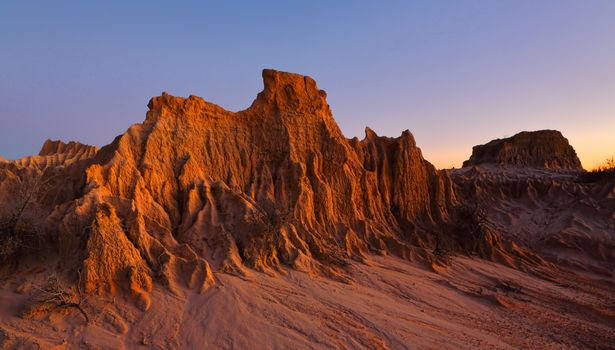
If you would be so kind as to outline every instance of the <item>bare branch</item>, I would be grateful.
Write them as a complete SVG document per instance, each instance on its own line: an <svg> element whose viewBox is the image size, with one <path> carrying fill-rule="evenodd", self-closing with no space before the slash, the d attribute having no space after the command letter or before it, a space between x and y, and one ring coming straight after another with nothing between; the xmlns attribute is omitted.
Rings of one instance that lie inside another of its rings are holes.
<svg viewBox="0 0 615 350"><path fill-rule="evenodd" d="M84 306L86 299L80 291L81 287L78 287L78 292L76 295L67 288L62 285L58 277L54 273L48 277L46 286L44 288L38 287L34 287L38 292L37 304L50 304L55 308L76 308L84 317L87 323L89 323L90 319L83 306ZM79 278L79 283L81 283L81 274L78 270Z"/></svg>

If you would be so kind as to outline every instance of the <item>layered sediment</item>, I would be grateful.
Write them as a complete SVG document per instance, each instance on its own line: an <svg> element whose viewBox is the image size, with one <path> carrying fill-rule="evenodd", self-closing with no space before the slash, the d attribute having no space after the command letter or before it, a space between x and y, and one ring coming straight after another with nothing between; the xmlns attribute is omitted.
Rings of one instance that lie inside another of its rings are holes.
<svg viewBox="0 0 615 350"><path fill-rule="evenodd" d="M463 167L482 164L493 164L507 166L524 166L543 168L578 170L582 170L581 163L575 151L568 141L559 131L553 130L539 130L541 131L521 132L511 137L503 139L495 139L486 144L482 145L474 146L471 157L463 163Z"/></svg>
<svg viewBox="0 0 615 350"><path fill-rule="evenodd" d="M193 95L185 99L164 93L151 99L145 121L134 125L101 150L72 142L46 141L39 155L13 162L4 172L16 181L3 181L2 186L17 188L27 176L40 178L42 182L54 181L53 190L63 195L49 198L42 188L35 194L38 213L45 213L46 219L38 221L55 241L62 241L62 251L75 247L69 254L77 268L84 270L83 281L86 291L111 294L123 289L140 298L150 290L153 279L173 290L182 285L203 290L215 283L212 270L244 275L252 269L273 274L284 266L345 280L342 269L348 258L364 262L370 254L393 254L410 259L425 258L433 248L433 229L448 218L456 200L449 173L437 169L424 159L409 130L396 138L380 137L368 128L364 140L345 138L332 116L325 94L310 77L270 70L263 70L264 89L247 110L233 113Z"/></svg>

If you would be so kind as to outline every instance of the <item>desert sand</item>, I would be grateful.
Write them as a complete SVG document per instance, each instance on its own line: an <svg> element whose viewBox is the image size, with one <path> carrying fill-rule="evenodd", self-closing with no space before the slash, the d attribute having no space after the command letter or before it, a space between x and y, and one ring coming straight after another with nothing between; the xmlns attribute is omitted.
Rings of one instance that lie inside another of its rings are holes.
<svg viewBox="0 0 615 350"><path fill-rule="evenodd" d="M615 336L612 282L601 282L588 278L551 275L537 276L478 259L457 257L451 266L437 272L394 257L375 257L370 265L352 263L349 272L352 283L344 283L288 269L285 276L271 276L255 271L246 278L217 273L215 287L201 294L187 289L173 295L163 288L155 288L151 296L156 301L146 313L111 298L96 298L88 307L92 320L87 325L79 312L43 314L24 318L15 317L28 294L13 293L13 285L2 285L2 318L3 348L37 348L36 344L49 349L82 348L122 349L141 348L221 348L288 348L311 349L354 348L388 349L433 348L462 349L571 348L607 348ZM46 273L40 272L36 277L43 280Z"/></svg>

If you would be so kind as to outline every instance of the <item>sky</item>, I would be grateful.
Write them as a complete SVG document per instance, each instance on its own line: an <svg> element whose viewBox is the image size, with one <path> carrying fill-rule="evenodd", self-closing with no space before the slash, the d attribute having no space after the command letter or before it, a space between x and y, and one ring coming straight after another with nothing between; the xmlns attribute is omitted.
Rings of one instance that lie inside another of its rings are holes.
<svg viewBox="0 0 615 350"><path fill-rule="evenodd" d="M197 95L235 112L247 108L262 88L261 72L264 67L310 75L326 91L333 114L346 136L363 138L366 125L381 135L397 136L409 128L426 158L440 168L457 167L470 156L472 146L527 130L559 129L575 148L584 166L588 169L615 154L615 1L568 0L343 1L61 1L0 0L0 154L9 160L37 153L45 139L74 140L102 147L134 123L143 122L149 98L165 91L178 96Z"/></svg>

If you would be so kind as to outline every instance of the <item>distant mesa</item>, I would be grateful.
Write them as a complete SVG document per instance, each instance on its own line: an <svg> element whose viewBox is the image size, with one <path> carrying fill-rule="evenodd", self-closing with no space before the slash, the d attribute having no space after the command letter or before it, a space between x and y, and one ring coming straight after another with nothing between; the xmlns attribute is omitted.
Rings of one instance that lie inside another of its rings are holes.
<svg viewBox="0 0 615 350"><path fill-rule="evenodd" d="M538 131L527 131L521 132L511 137L503 139L495 139L483 145L474 146L470 159L463 163L463 167L484 164L493 164L507 166L521 166L556 169L582 170L581 163L574 149L560 132L555 130L540 130Z"/></svg>

